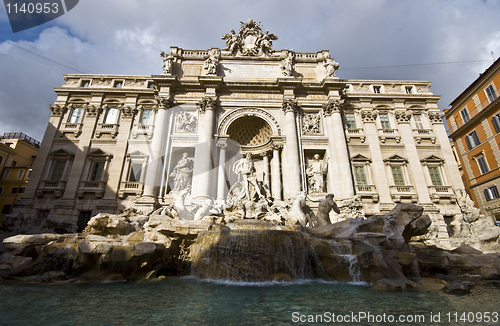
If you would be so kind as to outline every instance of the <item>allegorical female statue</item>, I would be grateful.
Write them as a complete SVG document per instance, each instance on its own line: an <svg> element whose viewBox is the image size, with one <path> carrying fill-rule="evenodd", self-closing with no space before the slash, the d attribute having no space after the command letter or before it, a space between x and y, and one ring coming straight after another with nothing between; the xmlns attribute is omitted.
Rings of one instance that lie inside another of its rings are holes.
<svg viewBox="0 0 500 326"><path fill-rule="evenodd" d="M188 157L188 153L183 153L182 157L174 168L170 176L174 178L174 186L172 191L179 191L183 190L187 188L191 185L191 181L193 168L193 162Z"/></svg>

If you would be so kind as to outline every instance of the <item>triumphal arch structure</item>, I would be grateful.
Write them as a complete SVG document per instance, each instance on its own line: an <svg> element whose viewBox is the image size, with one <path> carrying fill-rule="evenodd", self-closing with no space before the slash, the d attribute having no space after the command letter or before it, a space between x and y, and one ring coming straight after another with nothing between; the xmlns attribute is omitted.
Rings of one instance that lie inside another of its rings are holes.
<svg viewBox="0 0 500 326"><path fill-rule="evenodd" d="M176 47L161 53L162 66L158 66L158 74L147 76L113 75L65 75L65 84L56 88L57 100L50 107L52 113L28 187L17 209L29 214L40 214L76 225L97 212L115 213L133 207L147 212L172 203L181 195L186 197L186 205L195 205L208 199L223 205L235 183L245 178L233 168L241 158L250 158L253 171L245 181L256 185L276 203L285 202L302 191L306 192L308 202L313 209L327 193L333 193L342 213L332 213L331 220L387 212L398 202L412 202L423 206L442 233L446 233L446 220L461 213L455 190L463 187L437 104L439 96L431 94L429 81L343 79L336 76L339 65L328 51L300 52L274 49L277 36L262 28L261 23L249 19L218 39L222 46L203 50L188 50Z"/></svg>

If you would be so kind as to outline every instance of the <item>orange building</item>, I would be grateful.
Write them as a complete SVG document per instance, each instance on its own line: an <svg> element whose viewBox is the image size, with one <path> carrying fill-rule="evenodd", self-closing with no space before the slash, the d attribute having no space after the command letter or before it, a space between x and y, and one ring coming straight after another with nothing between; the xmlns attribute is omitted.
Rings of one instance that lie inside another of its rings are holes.
<svg viewBox="0 0 500 326"><path fill-rule="evenodd" d="M500 221L500 100L498 96L500 91L500 59L497 60L451 103L451 108L444 113L451 133L451 138L463 170L463 179L466 190L483 214L494 217Z"/></svg>
<svg viewBox="0 0 500 326"><path fill-rule="evenodd" d="M39 149L40 143L32 138L22 133L5 133L0 139L0 225L1 227L4 216L11 213L14 203L22 197L31 173L33 161L37 154Z"/></svg>

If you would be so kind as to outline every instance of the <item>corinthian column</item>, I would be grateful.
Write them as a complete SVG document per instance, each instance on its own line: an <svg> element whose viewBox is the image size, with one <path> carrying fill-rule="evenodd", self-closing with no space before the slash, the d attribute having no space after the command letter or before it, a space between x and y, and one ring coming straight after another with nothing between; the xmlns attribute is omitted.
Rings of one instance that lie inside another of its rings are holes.
<svg viewBox="0 0 500 326"><path fill-rule="evenodd" d="M157 192L160 182L162 151L167 127L166 124L167 110L173 106L173 101L170 96L166 97L162 97L158 96L156 99L157 103L157 111L155 119L155 126L150 153L150 159L145 180L144 191L142 196L137 202L141 204L153 204L157 202Z"/></svg>
<svg viewBox="0 0 500 326"><path fill-rule="evenodd" d="M286 159L283 163L284 167L283 171L284 175L284 195L286 199L296 195L301 189L300 163L299 154L299 147L297 133L295 114L298 109L297 99L285 99L282 105L282 109L285 114L285 119L286 141L285 147Z"/></svg>
<svg viewBox="0 0 500 326"><path fill-rule="evenodd" d="M340 106L344 100L330 98L328 102L323 105L323 112L327 125L327 130L329 138L330 155L329 162L329 171L330 183L331 185L333 180L333 189L335 194L338 199L343 199L353 197L354 192L350 162L340 110Z"/></svg>
<svg viewBox="0 0 500 326"><path fill-rule="evenodd" d="M271 170L271 177L272 195L275 200L282 200L281 194L281 190L282 186L281 184L280 161L280 150L283 146L280 144L273 144L273 154Z"/></svg>
<svg viewBox="0 0 500 326"><path fill-rule="evenodd" d="M193 185L192 194L196 199L211 198L212 180L212 175L213 163L212 156L214 137L214 120L217 101L215 97L206 96L200 103L200 129L199 141L196 147L193 175Z"/></svg>
<svg viewBox="0 0 500 326"><path fill-rule="evenodd" d="M217 143L217 147L220 147L219 158L218 183L217 184L217 200L221 202L223 202L225 198L226 179L225 176L225 167L226 153L227 143L225 139L223 140L219 140Z"/></svg>

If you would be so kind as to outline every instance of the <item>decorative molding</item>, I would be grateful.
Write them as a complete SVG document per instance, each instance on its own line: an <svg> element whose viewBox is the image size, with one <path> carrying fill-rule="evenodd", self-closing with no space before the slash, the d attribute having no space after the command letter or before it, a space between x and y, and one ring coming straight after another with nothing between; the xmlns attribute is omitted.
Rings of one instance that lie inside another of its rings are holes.
<svg viewBox="0 0 500 326"><path fill-rule="evenodd" d="M365 110L361 110L361 116L364 123L371 122L375 122L378 115L378 111L376 110L369 110L371 111Z"/></svg>
<svg viewBox="0 0 500 326"><path fill-rule="evenodd" d="M396 110L395 113L395 117L398 123L400 124L405 123L409 123L411 119L412 115L412 111L410 110L401 110L403 111Z"/></svg>
<svg viewBox="0 0 500 326"><path fill-rule="evenodd" d="M91 117L98 117L101 112L102 112L102 108L99 106L86 103L83 107L86 113L86 116Z"/></svg>
<svg viewBox="0 0 500 326"><path fill-rule="evenodd" d="M286 113L284 114L291 112L298 112L299 109L298 102L296 99L285 99L282 104L281 109Z"/></svg>
<svg viewBox="0 0 500 326"><path fill-rule="evenodd" d="M443 123L442 118L443 120L444 114L440 112L433 112L429 111L428 113L428 117L431 123L434 124L439 123Z"/></svg>
<svg viewBox="0 0 500 326"><path fill-rule="evenodd" d="M314 114L304 114L302 121L302 133L305 135L317 135L322 133L321 128L321 116L318 112Z"/></svg>
<svg viewBox="0 0 500 326"><path fill-rule="evenodd" d="M200 110L203 114L207 110L211 110L215 111L216 110L217 102L217 98L215 97L206 96L199 102Z"/></svg>
<svg viewBox="0 0 500 326"><path fill-rule="evenodd" d="M335 112L340 112L341 108L341 106L344 102L344 100L342 99L338 99L330 98L327 103L324 103L322 107L323 109L322 111L324 116L330 116Z"/></svg>
<svg viewBox="0 0 500 326"><path fill-rule="evenodd" d="M64 115L67 112L68 108L69 107L58 105L50 105L49 107L52 112L51 116L56 117L60 117Z"/></svg>
<svg viewBox="0 0 500 326"><path fill-rule="evenodd" d="M219 135L227 135L227 131L230 125L236 120L242 117L249 116L256 116L261 118L267 122L273 131L273 135L281 135L281 129L278 122L274 117L274 116L267 111L259 108L247 107L237 109L230 111L224 115L219 119L220 123L217 131Z"/></svg>
<svg viewBox="0 0 500 326"><path fill-rule="evenodd" d="M174 106L175 104L174 100L172 96L165 96L155 95L155 99L156 105L158 109L168 109Z"/></svg>
<svg viewBox="0 0 500 326"><path fill-rule="evenodd" d="M249 19L245 22L240 21L241 26L237 35L233 29L228 33L224 34L221 38L226 41L226 49L224 49L234 56L238 55L243 56L271 56L274 52L272 41L278 39L278 37L267 30L263 33L259 22L255 22L251 19Z"/></svg>
<svg viewBox="0 0 500 326"><path fill-rule="evenodd" d="M121 117L124 118L132 118L137 114L138 110L136 107L122 105L121 107L120 105Z"/></svg>

